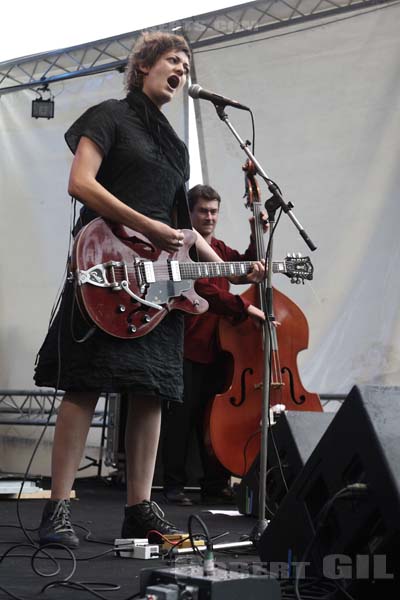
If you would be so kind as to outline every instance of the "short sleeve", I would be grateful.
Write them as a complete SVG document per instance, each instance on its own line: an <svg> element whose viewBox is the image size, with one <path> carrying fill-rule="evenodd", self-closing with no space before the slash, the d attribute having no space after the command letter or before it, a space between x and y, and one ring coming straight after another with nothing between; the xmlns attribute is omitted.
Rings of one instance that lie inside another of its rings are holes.
<svg viewBox="0 0 400 600"><path fill-rule="evenodd" d="M116 125L117 121L116 117L120 103L118 100L108 100L90 108L81 115L65 133L65 139L71 151L75 154L78 145L81 137L84 136L92 140L102 151L104 156L106 156L116 139Z"/></svg>

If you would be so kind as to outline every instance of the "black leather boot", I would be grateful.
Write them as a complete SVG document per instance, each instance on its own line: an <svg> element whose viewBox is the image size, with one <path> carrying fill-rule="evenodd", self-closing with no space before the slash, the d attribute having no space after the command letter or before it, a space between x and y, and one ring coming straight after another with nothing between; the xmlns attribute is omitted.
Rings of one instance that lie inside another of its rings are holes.
<svg viewBox="0 0 400 600"><path fill-rule="evenodd" d="M70 518L70 500L51 500L47 501L44 508L41 522L39 528L39 539L40 545L51 544L61 544L71 548L75 548L79 546L79 540L72 526Z"/></svg>
<svg viewBox="0 0 400 600"><path fill-rule="evenodd" d="M128 538L148 538L150 543L158 543L162 542L162 535L170 535L184 533L171 523L164 518L164 513L154 501L149 501L145 500L139 504L129 506L125 508L125 518L122 527L121 537L125 539Z"/></svg>

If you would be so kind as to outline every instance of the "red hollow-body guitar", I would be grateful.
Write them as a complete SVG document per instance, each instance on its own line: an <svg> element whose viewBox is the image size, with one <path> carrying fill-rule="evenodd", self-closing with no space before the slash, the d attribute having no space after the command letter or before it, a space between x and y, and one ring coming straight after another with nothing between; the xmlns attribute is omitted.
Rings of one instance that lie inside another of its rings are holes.
<svg viewBox="0 0 400 600"><path fill-rule="evenodd" d="M100 218L96 218L83 228L76 237L72 255L72 274L74 278L77 301L82 314L102 330L115 337L127 339L140 337L151 331L171 310L176 309L193 314L201 314L207 310L209 304L194 291L194 281L201 278L239 276L251 272L253 262L193 262L189 256L189 251L196 239L196 234L190 230L184 230L184 245L173 254L159 249L143 235L126 227L108 222ZM288 257L283 261L273 261L273 272L287 275L295 283L313 278L313 267L308 257Z"/></svg>

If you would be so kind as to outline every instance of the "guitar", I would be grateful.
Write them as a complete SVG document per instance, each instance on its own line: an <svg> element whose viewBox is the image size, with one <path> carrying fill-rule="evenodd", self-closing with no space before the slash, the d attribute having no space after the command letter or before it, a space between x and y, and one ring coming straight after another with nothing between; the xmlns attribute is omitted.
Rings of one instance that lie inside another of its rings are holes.
<svg viewBox="0 0 400 600"><path fill-rule="evenodd" d="M209 304L194 291L194 280L201 278L239 276L251 272L253 262L193 262L189 256L189 251L196 239L196 234L190 230L184 230L184 245L172 254L159 249L143 235L126 227L108 222L98 217L80 230L75 240L72 255L72 273L78 305L84 317L110 335L125 339L140 337L151 331L171 310L176 309L193 314L201 314L207 310ZM313 267L308 257L288 257L283 261L273 262L273 272L287 275L295 283L313 278Z"/></svg>

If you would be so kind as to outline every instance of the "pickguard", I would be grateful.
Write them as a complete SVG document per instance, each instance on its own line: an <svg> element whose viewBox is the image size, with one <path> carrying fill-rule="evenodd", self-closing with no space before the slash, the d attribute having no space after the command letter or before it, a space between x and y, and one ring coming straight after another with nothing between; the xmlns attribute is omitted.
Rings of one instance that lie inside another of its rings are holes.
<svg viewBox="0 0 400 600"><path fill-rule="evenodd" d="M186 280L184 281L162 281L149 284L145 297L146 300L152 302L159 304L167 304L170 299L179 297L184 292L190 290L193 286L193 280Z"/></svg>

